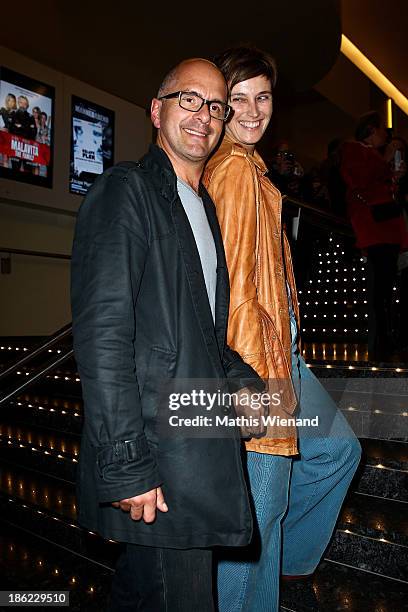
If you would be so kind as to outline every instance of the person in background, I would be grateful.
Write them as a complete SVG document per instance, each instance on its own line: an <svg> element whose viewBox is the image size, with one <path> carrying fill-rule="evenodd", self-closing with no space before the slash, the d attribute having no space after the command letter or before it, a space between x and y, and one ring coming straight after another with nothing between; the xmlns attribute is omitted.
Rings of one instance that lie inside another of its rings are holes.
<svg viewBox="0 0 408 612"><path fill-rule="evenodd" d="M36 121L33 115L28 112L29 104L28 98L24 94L17 97L17 110L13 113L9 128L10 133L32 140L35 140L37 132L37 128Z"/></svg>
<svg viewBox="0 0 408 612"><path fill-rule="evenodd" d="M32 114L35 122L36 130L36 140L37 142L41 142L39 136L41 128L41 110L38 106L34 106L32 110ZM32 162L31 164L32 168L32 171L34 175L39 175L40 173L40 168L41 168L40 164Z"/></svg>
<svg viewBox="0 0 408 612"><path fill-rule="evenodd" d="M17 108L12 115L9 127L9 132L17 136L30 140L35 140L37 132L36 122L33 115L28 112L29 104L28 98L24 95L19 95L17 99ZM31 162L15 157L11 157L11 165L14 171L21 172L31 173L36 169Z"/></svg>
<svg viewBox="0 0 408 612"><path fill-rule="evenodd" d="M218 569L219 612L277 612L279 608L279 582L281 572L294 586L304 579L303 604L307 604L307 595L312 599L309 609L315 610L310 580L331 537L343 500L360 459L360 444L341 413L301 357L299 347L299 310L289 244L281 222L282 199L278 190L266 176L267 169L256 148L271 119L276 72L275 62L267 53L252 47L236 47L221 53L214 60L225 76L229 89L229 102L234 112L226 124L225 135L219 147L206 165L203 180L215 204L224 242L231 287L231 298L227 337L230 344L268 383L269 390L279 389L281 401L268 406L270 416L317 417L321 426L318 432L303 433L292 425L283 428L268 427L263 437L255 436L246 444L248 477L256 518L256 532L250 547L244 552L236 551L220 561Z"/></svg>
<svg viewBox="0 0 408 612"><path fill-rule="evenodd" d="M320 173L321 179L327 188L330 204L331 212L342 217L346 217L346 188L340 172L341 158L341 148L343 140L339 138L335 138L327 145L327 156L320 166Z"/></svg>
<svg viewBox="0 0 408 612"><path fill-rule="evenodd" d="M17 107L15 94L8 93L5 98L5 105L0 108L0 129L4 131L9 131L10 123L11 125L13 115L15 112ZM0 165L6 168L9 168L9 156L5 154L0 154Z"/></svg>
<svg viewBox="0 0 408 612"><path fill-rule="evenodd" d="M368 279L368 346L369 358L374 361L386 361L392 358L393 350L392 323L392 305L393 287L396 279L398 258L401 248L405 241L405 229L401 206L396 197L390 165L381 153L387 142L387 133L383 119L379 113L372 111L359 118L355 133L356 140L343 143L341 153L341 174L346 186L347 211L357 240L356 245L367 257Z"/></svg>
<svg viewBox="0 0 408 612"><path fill-rule="evenodd" d="M408 318L406 313L408 312L408 146L405 140L395 135L386 148L383 156L390 166L393 178L393 186L396 199L401 203L406 232L401 247L401 252L398 260L399 302L398 313L399 311L398 332L396 337L398 348L402 351L400 356L402 361L408 362Z"/></svg>
<svg viewBox="0 0 408 612"><path fill-rule="evenodd" d="M9 130L10 125L13 115L17 108L16 99L15 94L8 93L5 98L4 106L0 108L0 115L2 120L1 129L5 130Z"/></svg>
<svg viewBox="0 0 408 612"><path fill-rule="evenodd" d="M282 141L277 146L272 158L272 165L269 174L271 181L276 184L283 194L295 197L301 199L301 194L302 178L304 174L303 168L297 160L294 153L290 148L288 142Z"/></svg>
<svg viewBox="0 0 408 612"><path fill-rule="evenodd" d="M34 106L32 110L32 114L35 122L35 125L37 130L37 134L38 136L38 132L41 126L41 110L38 106Z"/></svg>
<svg viewBox="0 0 408 612"><path fill-rule="evenodd" d="M37 142L50 146L50 133L49 122L48 117L46 112L42 111L39 118L39 126L36 137ZM39 175L46 177L49 168L45 165L39 164Z"/></svg>
<svg viewBox="0 0 408 612"><path fill-rule="evenodd" d="M302 187L302 199L306 202L327 210L330 210L330 201L327 186L322 178L320 170L318 167L313 167L304 177Z"/></svg>

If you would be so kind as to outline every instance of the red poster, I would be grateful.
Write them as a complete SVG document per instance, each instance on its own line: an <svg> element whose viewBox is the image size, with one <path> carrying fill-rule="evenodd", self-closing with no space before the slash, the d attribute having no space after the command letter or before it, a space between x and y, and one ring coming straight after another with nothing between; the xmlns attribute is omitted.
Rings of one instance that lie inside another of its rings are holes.
<svg viewBox="0 0 408 612"><path fill-rule="evenodd" d="M0 153L11 158L17 158L26 161L45 166L48 166L50 162L50 147L47 145L15 135L11 134L8 132L0 130Z"/></svg>

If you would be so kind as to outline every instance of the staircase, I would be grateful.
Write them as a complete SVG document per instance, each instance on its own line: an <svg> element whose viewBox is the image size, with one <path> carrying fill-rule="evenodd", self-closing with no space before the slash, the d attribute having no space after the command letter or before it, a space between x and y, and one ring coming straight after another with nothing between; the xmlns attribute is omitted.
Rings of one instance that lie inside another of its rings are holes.
<svg viewBox="0 0 408 612"><path fill-rule="evenodd" d="M100 611L104 609L120 545L81 528L76 524L75 474L79 452L82 411L81 389L74 359L68 356L64 362L49 370L31 386L1 405L0 446L0 545L3 552L0 559L1 590L26 590L70 591L70 611ZM321 611L380 612L399 612L408 609L408 372L401 367L380 368L361 362L329 362L311 360L310 365L337 400L361 438L363 459L345 502L332 541L314 578L313 587ZM71 338L65 337L33 362L24 363L14 374L13 386L19 386L47 360L69 354ZM22 355L24 346L21 340L0 344L0 370ZM301 600L282 599L282 611L305 612L311 609Z"/></svg>

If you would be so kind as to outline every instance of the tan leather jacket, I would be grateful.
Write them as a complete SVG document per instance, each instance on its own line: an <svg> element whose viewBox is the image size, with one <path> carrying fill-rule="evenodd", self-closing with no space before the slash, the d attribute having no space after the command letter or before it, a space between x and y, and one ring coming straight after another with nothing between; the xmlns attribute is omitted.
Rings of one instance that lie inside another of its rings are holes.
<svg viewBox="0 0 408 612"><path fill-rule="evenodd" d="M222 143L207 165L202 179L215 204L223 238L230 278L231 296L228 329L228 344L241 355L243 359L253 367L262 378L271 380L275 391L278 378L283 400L279 408L270 406L270 414L289 419L296 407L296 398L291 379L291 334L286 280L290 286L294 311L299 325L299 312L289 244L281 225L281 214L282 200L279 192L265 175L267 169L262 159L256 152L252 155L225 135ZM246 445L248 450L269 454L284 455L297 455L296 427L272 428L268 426L266 437L250 440Z"/></svg>

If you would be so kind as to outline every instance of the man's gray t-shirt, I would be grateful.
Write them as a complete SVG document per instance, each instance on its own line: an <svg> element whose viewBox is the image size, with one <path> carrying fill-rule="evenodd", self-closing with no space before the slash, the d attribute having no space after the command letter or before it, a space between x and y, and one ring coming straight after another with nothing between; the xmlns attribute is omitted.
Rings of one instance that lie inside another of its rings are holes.
<svg viewBox="0 0 408 612"><path fill-rule="evenodd" d="M213 320L215 320L215 309L216 289L217 273L216 275L217 261L217 256L213 236L207 218L202 200L192 188L177 176L177 188L183 206L191 226L199 254Z"/></svg>

